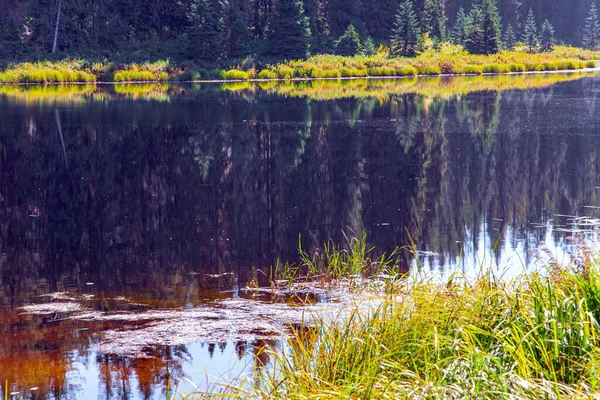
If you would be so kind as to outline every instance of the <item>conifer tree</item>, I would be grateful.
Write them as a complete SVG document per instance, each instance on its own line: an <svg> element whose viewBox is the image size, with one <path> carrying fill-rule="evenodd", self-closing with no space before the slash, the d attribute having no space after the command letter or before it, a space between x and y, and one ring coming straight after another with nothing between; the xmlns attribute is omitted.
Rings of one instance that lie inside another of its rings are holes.
<svg viewBox="0 0 600 400"><path fill-rule="evenodd" d="M469 17L471 21L470 31L466 42L466 46L470 53L475 54L489 54L498 53L500 46L500 31L499 14L494 0L481 0L479 4L474 7Z"/></svg>
<svg viewBox="0 0 600 400"><path fill-rule="evenodd" d="M247 55L248 51L248 41L250 37L250 34L245 16L240 7L239 0L230 0L227 12L227 23L225 29L225 51L228 58L241 58Z"/></svg>
<svg viewBox="0 0 600 400"><path fill-rule="evenodd" d="M496 4L496 0L482 0L480 5L481 15L481 29L483 34L481 46L481 50L483 54L491 54L499 52L501 39L500 32L500 18Z"/></svg>
<svg viewBox="0 0 600 400"><path fill-rule="evenodd" d="M219 0L193 0L190 5L188 16L191 25L188 37L188 55L194 58L211 61L220 58L222 39L221 35L222 19Z"/></svg>
<svg viewBox="0 0 600 400"><path fill-rule="evenodd" d="M588 49L595 50L599 49L600 39L600 22L598 16L598 11L595 3L592 3L590 10L586 19L583 35L583 46Z"/></svg>
<svg viewBox="0 0 600 400"><path fill-rule="evenodd" d="M555 29L547 18L542 25L540 43L541 41L541 51L547 52L552 51L556 41L555 38Z"/></svg>
<svg viewBox="0 0 600 400"><path fill-rule="evenodd" d="M420 29L418 20L414 10L412 0L404 0L400 5L396 18L395 26L391 38L391 53L395 56L406 56L411 57L416 55L417 47L420 33Z"/></svg>
<svg viewBox="0 0 600 400"><path fill-rule="evenodd" d="M267 44L266 54L273 57L291 59L300 59L304 58L308 55L309 49L310 32L308 20L304 14L302 2L298 0L278 0L275 4L275 14L268 29Z"/></svg>
<svg viewBox="0 0 600 400"><path fill-rule="evenodd" d="M516 35L512 26L512 24L509 24L506 29L504 35L504 47L509 50L514 50L514 49L516 42Z"/></svg>
<svg viewBox="0 0 600 400"><path fill-rule="evenodd" d="M465 42L465 46L468 51L473 54L483 54L482 43L484 42L482 24L483 19L480 7L474 7L471 11L469 15L469 19L471 23L468 36Z"/></svg>
<svg viewBox="0 0 600 400"><path fill-rule="evenodd" d="M468 15L465 13L464 8L461 7L457 14L456 22L453 28L452 33L452 38L455 44L465 45L469 35L471 22Z"/></svg>
<svg viewBox="0 0 600 400"><path fill-rule="evenodd" d="M362 51L362 44L360 40L359 36L355 29L353 25L349 25L349 26L345 32L336 42L335 46L337 54L344 56L352 56L357 54Z"/></svg>
<svg viewBox="0 0 600 400"><path fill-rule="evenodd" d="M367 37L365 41L364 42L362 49L363 54L368 56L372 55L376 55L377 49L373 40L371 37Z"/></svg>
<svg viewBox="0 0 600 400"><path fill-rule="evenodd" d="M522 40L528 47L530 52L534 52L539 45L539 39L534 15L532 10L530 7L525 23L523 27L523 33Z"/></svg>
<svg viewBox="0 0 600 400"><path fill-rule="evenodd" d="M432 39L439 41L445 40L446 32L445 26L446 19L442 5L442 1L438 0L425 0L423 15L423 24Z"/></svg>
<svg viewBox="0 0 600 400"><path fill-rule="evenodd" d="M337 37L343 34L349 25L353 25L362 33L362 22L361 15L363 8L361 0L329 0L326 2L327 6L327 12L330 32L333 37Z"/></svg>

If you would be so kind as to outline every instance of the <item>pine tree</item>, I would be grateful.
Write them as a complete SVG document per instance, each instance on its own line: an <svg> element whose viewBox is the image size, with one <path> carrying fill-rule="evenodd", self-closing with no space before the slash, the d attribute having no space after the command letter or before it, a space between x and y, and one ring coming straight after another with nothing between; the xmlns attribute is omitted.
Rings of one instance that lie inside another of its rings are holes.
<svg viewBox="0 0 600 400"><path fill-rule="evenodd" d="M471 11L469 15L469 19L471 23L469 33L467 38L465 42L465 46L468 51L473 54L483 54L482 43L484 42L483 25L483 18L482 13L480 7L474 7Z"/></svg>
<svg viewBox="0 0 600 400"><path fill-rule="evenodd" d="M372 55L376 55L377 49L373 40L371 37L367 37L363 44L362 50L363 54L368 56Z"/></svg>
<svg viewBox="0 0 600 400"><path fill-rule="evenodd" d="M522 40L529 48L529 52L534 52L539 45L539 41L535 19L532 9L530 7L525 23L523 27L523 33Z"/></svg>
<svg viewBox="0 0 600 400"><path fill-rule="evenodd" d="M220 58L222 40L221 33L221 27L222 23L220 5L219 0L193 0L190 5L188 16L190 24L190 29L188 37L188 55L194 58L211 61Z"/></svg>
<svg viewBox="0 0 600 400"><path fill-rule="evenodd" d="M361 32L363 31L361 15L363 8L361 0L327 0L327 12L330 32L333 37L337 37L343 34L349 25L353 25Z"/></svg>
<svg viewBox="0 0 600 400"><path fill-rule="evenodd" d="M472 11L470 16L471 22L471 28L466 43L467 49L473 54L489 54L498 53L500 46L500 19L495 0L482 0Z"/></svg>
<svg viewBox="0 0 600 400"><path fill-rule="evenodd" d="M588 16L586 19L583 36L583 47L593 50L598 50L600 42L600 22L598 16L598 11L595 3L592 3Z"/></svg>
<svg viewBox="0 0 600 400"><path fill-rule="evenodd" d="M235 0L230 0L227 12L227 23L225 35L225 51L228 58L240 58L245 57L248 53L248 42L250 37L250 33L245 16L241 9L241 4Z"/></svg>
<svg viewBox="0 0 600 400"><path fill-rule="evenodd" d="M514 50L514 49L516 42L516 35L512 26L512 24L509 24L506 29L504 35L504 45L506 49L510 50Z"/></svg>
<svg viewBox="0 0 600 400"><path fill-rule="evenodd" d="M445 27L446 19L441 0L425 0L423 15L423 24L426 31L432 39L439 41L443 41L446 35L446 31Z"/></svg>
<svg viewBox="0 0 600 400"><path fill-rule="evenodd" d="M420 33L420 29L418 20L414 10L412 0L404 0L401 4L398 11L394 28L391 39L391 53L395 56L415 56Z"/></svg>
<svg viewBox="0 0 600 400"><path fill-rule="evenodd" d="M555 29L547 18L542 25L541 36L541 51L547 52L552 51L555 44L556 44L555 35Z"/></svg>
<svg viewBox="0 0 600 400"><path fill-rule="evenodd" d="M453 28L452 33L452 38L455 44L465 45L471 28L471 22L468 15L465 13L464 8L461 7L457 14L456 22Z"/></svg>
<svg viewBox="0 0 600 400"><path fill-rule="evenodd" d="M349 26L345 32L336 42L335 46L337 54L344 56L352 56L357 54L362 51L362 44L360 40L359 36L355 29L353 25L349 25Z"/></svg>
<svg viewBox="0 0 600 400"><path fill-rule="evenodd" d="M481 45L482 54L491 54L499 52L501 39L500 32L500 18L496 4L496 0L482 0L480 6L482 17L481 21L482 27L481 27L483 34L483 41Z"/></svg>
<svg viewBox="0 0 600 400"><path fill-rule="evenodd" d="M266 51L267 55L278 58L299 59L305 58L308 54L309 50L310 31L308 20L304 14L302 2L298 0L278 0L275 4L275 14L268 29L267 38L267 47Z"/></svg>

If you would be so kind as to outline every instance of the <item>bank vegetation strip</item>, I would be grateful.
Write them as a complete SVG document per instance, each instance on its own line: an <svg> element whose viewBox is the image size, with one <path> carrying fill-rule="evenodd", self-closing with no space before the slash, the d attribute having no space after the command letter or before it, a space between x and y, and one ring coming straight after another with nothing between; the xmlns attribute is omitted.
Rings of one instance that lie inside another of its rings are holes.
<svg viewBox="0 0 600 400"><path fill-rule="evenodd" d="M194 65L173 65L167 60L134 64L117 64L109 62L93 62L82 60L42 61L31 63L9 64L0 74L0 83L19 83L42 84L106 82L140 82L230 80L236 81L255 80L327 79L377 77L430 75L468 75L575 70L597 67L595 60L600 59L600 53L561 45L549 53L530 53L523 51L506 51L489 55L473 55L454 45L443 45L440 49L426 51L414 58L400 57L391 57L385 54L369 56L352 56L316 55L307 59L275 63L243 61L235 65L221 65L217 68L200 68Z"/></svg>
<svg viewBox="0 0 600 400"><path fill-rule="evenodd" d="M443 280L413 274L395 278L394 254L374 260L368 259L368 252L358 242L347 251L331 248L315 259L304 258L302 273L288 267L278 270L277 278L304 279L311 276L347 279L367 273L383 277L383 301L366 313L357 305L356 311L339 321L324 320L314 328L297 330L284 351L272 350L274 365L261 371L260 384L252 388L236 389L235 384L215 391L221 395L266 399L361 398L395 399L402 398L596 398L600 392L600 323L600 260L584 243L569 265L558 265L551 257L543 269L510 279L495 276L492 272L481 272L476 279L454 274ZM206 393L189 394L189 400Z"/></svg>

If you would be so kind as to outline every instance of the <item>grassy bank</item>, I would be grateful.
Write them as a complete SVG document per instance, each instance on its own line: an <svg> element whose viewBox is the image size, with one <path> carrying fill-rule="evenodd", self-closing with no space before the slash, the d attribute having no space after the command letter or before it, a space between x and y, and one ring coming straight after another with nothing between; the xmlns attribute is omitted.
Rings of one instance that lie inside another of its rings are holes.
<svg viewBox="0 0 600 400"><path fill-rule="evenodd" d="M470 281L456 275L443 282L413 277L397 281L393 290L388 292L381 305L371 312L354 311L344 322L323 322L314 329L298 331L288 343L289 352L273 352L276 373L266 372L260 377L261 384L243 396L272 399L354 398L548 398L591 398L600 394L600 324L600 260L585 253L584 262L566 267L551 266L547 272L530 274L508 281L487 274Z"/></svg>
<svg viewBox="0 0 600 400"><path fill-rule="evenodd" d="M10 65L0 73L0 83L36 83L45 84L54 83L99 82L152 82L173 80L186 81L215 80L227 80L278 79L287 80L292 79L349 78L457 74L515 73L519 72L573 70L596 67L594 60L600 59L600 53L564 46L557 47L553 52L532 54L522 51L506 51L492 55L472 55L462 50L460 46L445 45L441 49L427 51L414 58L395 58L384 55L346 57L329 55L315 55L306 60L287 61L273 64L263 61L245 61L238 64L221 63L212 67L200 68L192 64L172 65L166 60L136 64L117 64L109 62L93 62L81 60L69 60L54 62L25 63Z"/></svg>

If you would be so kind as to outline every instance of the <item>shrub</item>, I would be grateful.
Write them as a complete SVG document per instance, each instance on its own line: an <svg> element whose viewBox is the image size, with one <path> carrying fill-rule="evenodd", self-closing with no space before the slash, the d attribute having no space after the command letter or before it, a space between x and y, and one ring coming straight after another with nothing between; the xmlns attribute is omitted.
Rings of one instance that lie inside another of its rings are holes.
<svg viewBox="0 0 600 400"><path fill-rule="evenodd" d="M439 66L435 65L423 65L418 69L420 74L425 75L439 75L441 74L441 70Z"/></svg>
<svg viewBox="0 0 600 400"><path fill-rule="evenodd" d="M246 80L250 79L250 73L246 71L237 70L235 69L230 69L232 70L222 71L220 75L221 79L232 80Z"/></svg>
<svg viewBox="0 0 600 400"><path fill-rule="evenodd" d="M396 75L396 70L392 68L388 67L372 67L368 69L368 74L371 76L392 76Z"/></svg>
<svg viewBox="0 0 600 400"><path fill-rule="evenodd" d="M367 70L352 68L342 68L340 71L341 76L344 77L363 77L367 76Z"/></svg>
<svg viewBox="0 0 600 400"><path fill-rule="evenodd" d="M261 70L258 74L258 78L261 79L277 79L278 77L277 73L273 71L269 70Z"/></svg>
<svg viewBox="0 0 600 400"><path fill-rule="evenodd" d="M282 79L290 79L294 77L294 69L286 65L278 65L276 69L277 76Z"/></svg>
<svg viewBox="0 0 600 400"><path fill-rule="evenodd" d="M418 74L418 72L416 68L412 66L403 66L398 69L397 71L397 75L402 76L413 76Z"/></svg>

